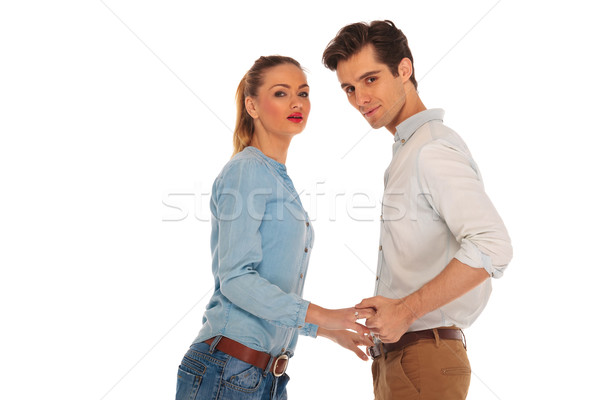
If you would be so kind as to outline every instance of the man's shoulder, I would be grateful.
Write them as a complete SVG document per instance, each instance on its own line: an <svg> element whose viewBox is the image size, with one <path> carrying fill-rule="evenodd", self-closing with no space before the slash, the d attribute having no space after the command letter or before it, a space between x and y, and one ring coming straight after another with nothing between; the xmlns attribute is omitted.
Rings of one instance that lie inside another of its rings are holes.
<svg viewBox="0 0 600 400"><path fill-rule="evenodd" d="M468 147L462 137L455 131L439 120L433 120L424 125L421 129L426 129L428 134L426 143L424 143L424 146L445 146L464 152L469 153Z"/></svg>

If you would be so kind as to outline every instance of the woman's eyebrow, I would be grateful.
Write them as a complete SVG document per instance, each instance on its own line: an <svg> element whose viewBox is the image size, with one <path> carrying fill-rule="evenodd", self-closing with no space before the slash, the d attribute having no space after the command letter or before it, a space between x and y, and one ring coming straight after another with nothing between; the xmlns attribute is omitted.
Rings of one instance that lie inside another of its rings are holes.
<svg viewBox="0 0 600 400"><path fill-rule="evenodd" d="M269 90L277 86L281 86L286 88L289 89L291 88L291 86L287 84L280 83L272 86ZM301 89L307 87L309 87L310 86L306 83L305 83L301 85L300 84L299 89Z"/></svg>

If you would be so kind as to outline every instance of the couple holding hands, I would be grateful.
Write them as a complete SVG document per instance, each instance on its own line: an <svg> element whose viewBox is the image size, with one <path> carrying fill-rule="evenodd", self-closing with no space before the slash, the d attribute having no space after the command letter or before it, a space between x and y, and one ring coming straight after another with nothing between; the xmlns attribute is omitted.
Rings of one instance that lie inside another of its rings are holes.
<svg viewBox="0 0 600 400"><path fill-rule="evenodd" d="M412 57L405 35L390 21L351 24L341 29L323 52L324 66L334 71L351 105L355 107L373 128L385 127L394 135L393 156L385 173L375 297L347 309L326 309L301 298L313 241L313 227L285 167L288 148L293 137L303 131L310 112L309 86L300 64L292 58L280 56L260 57L241 80L237 92L237 117L234 135L234 155L213 182L211 202L212 225L211 242L214 291L205 311L201 330L179 366L176 399L287 399L285 370L300 335L325 337L369 360L359 346L366 346L371 356L375 399L466 399L470 380L470 368L462 329L469 327L484 309L491 292L491 277L501 277L513 254L507 229L485 192L478 168L463 140L442 122L443 109L426 109L418 95Z"/></svg>

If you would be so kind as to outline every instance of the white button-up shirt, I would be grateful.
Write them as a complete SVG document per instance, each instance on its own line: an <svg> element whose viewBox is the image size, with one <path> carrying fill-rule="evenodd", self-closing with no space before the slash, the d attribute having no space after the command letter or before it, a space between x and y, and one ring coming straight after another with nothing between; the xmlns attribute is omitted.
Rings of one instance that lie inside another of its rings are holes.
<svg viewBox="0 0 600 400"><path fill-rule="evenodd" d="M462 139L442 122L444 111L440 109L431 109L418 113L404 121L397 127L392 160L385 173L385 186L382 208L376 294L391 298L402 298L416 291L439 274L453 258L474 268L483 268L494 278L501 277L512 256L512 248L507 231L499 215L485 192L479 169ZM420 330L453 325L463 329L470 326L483 310L491 293L491 280L487 279L484 283L457 299L415 321L408 331Z"/></svg>

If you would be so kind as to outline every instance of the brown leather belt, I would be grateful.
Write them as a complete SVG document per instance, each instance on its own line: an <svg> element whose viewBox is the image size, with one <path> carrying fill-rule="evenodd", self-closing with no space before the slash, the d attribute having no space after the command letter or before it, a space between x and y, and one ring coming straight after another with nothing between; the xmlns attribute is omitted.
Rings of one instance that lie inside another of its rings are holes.
<svg viewBox="0 0 600 400"><path fill-rule="evenodd" d="M268 372L272 372L277 377L283 375L287 367L289 356L286 354L282 354L277 357L273 357L270 354L252 349L238 342L223 336L222 336L216 346L216 349L247 363L255 366L265 371L269 365L271 358L274 359L270 367ZM210 345L214 342L215 338L211 338L204 342Z"/></svg>
<svg viewBox="0 0 600 400"><path fill-rule="evenodd" d="M380 350L376 347L368 348L372 358L374 359L380 356L382 352L387 353L393 351L399 351L423 339L435 339L435 335L434 330L437 330L438 336L441 339L459 340L463 341L464 337L462 330L455 328L435 328L426 330L407 332L401 337L399 341L392 343L380 343Z"/></svg>

